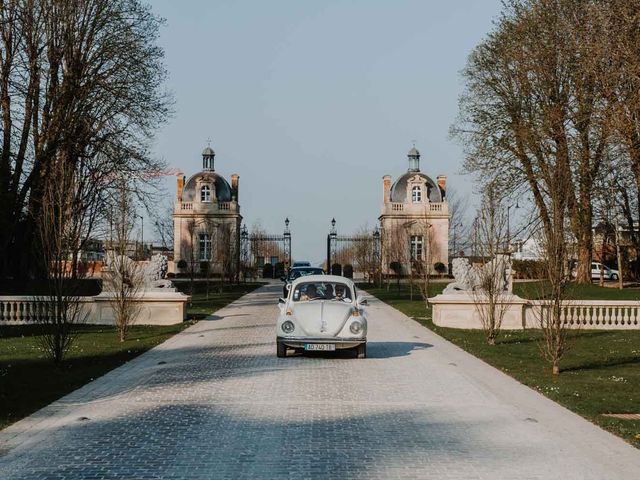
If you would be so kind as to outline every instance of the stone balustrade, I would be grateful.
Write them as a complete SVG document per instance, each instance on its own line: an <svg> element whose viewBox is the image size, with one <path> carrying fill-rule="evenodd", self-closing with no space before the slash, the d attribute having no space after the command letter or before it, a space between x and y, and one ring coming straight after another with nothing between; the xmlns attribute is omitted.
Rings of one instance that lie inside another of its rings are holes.
<svg viewBox="0 0 640 480"><path fill-rule="evenodd" d="M211 209L212 205L217 206L218 211L234 211L238 210L238 206L237 202L228 202L206 203L183 202L178 204L179 211L199 211Z"/></svg>
<svg viewBox="0 0 640 480"><path fill-rule="evenodd" d="M169 325L182 322L186 317L186 303L190 297L179 292L163 291L144 291L135 301L141 304L139 311L133 323L144 325ZM0 325L39 323L45 320L47 314L46 299L42 297L26 296L0 296ZM81 315L84 319L84 323L102 325L112 325L116 322L108 291L96 296L79 297L78 301L81 306Z"/></svg>
<svg viewBox="0 0 640 480"><path fill-rule="evenodd" d="M565 325L576 328L593 329L640 329L640 302L633 301L579 300L568 300L562 307L562 319ZM534 327L539 323L541 312L550 307L548 302L540 301L530 301L529 307L525 313L527 326Z"/></svg>
<svg viewBox="0 0 640 480"><path fill-rule="evenodd" d="M586 300L566 300L562 308L562 319L565 325L571 328L609 330L632 329L640 329L640 301ZM430 299L433 309L433 320L436 325L449 328L482 329L478 308L483 308L483 298L466 293L455 294L442 294ZM550 305L548 301L523 299L514 295L506 295L498 301L503 305L504 316L502 322L502 328L506 330L514 330L526 328L539 328L541 316Z"/></svg>
<svg viewBox="0 0 640 480"><path fill-rule="evenodd" d="M447 202L435 203L428 202L424 203L408 204L402 203L390 202L385 205L385 209L387 213L401 212L406 213L424 214L425 212L435 214L448 215L448 206Z"/></svg>

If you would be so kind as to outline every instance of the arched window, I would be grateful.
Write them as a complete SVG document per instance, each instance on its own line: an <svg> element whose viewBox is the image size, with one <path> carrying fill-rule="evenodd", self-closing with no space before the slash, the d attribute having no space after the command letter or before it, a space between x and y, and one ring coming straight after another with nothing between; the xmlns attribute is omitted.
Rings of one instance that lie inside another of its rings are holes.
<svg viewBox="0 0 640 480"><path fill-rule="evenodd" d="M419 186L414 186L412 189L412 203L418 203L422 201L422 188Z"/></svg>
<svg viewBox="0 0 640 480"><path fill-rule="evenodd" d="M211 202L211 190L209 186L205 185L201 187L201 202Z"/></svg>

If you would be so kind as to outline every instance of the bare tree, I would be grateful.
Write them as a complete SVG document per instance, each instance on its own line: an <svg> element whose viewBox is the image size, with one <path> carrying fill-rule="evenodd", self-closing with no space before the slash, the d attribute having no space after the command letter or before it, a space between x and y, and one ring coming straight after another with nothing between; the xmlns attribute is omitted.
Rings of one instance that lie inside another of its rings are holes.
<svg viewBox="0 0 640 480"><path fill-rule="evenodd" d="M374 241L373 232L366 224L357 230L354 236L355 240L353 247L352 256L357 270L363 273L366 281L371 283L375 276L377 267L376 264L376 255Z"/></svg>
<svg viewBox="0 0 640 480"><path fill-rule="evenodd" d="M615 148L613 172L609 179L614 188L613 194L623 219L628 240L636 255L640 252L640 231L637 226L640 222L640 125L638 121L640 117L640 32L637 27L640 20L640 0L611 0L605 3L609 28L604 38L609 42L608 50L612 58L607 71L609 87L613 93L611 97L614 110ZM633 273L636 278L640 278L640 260L633 264Z"/></svg>
<svg viewBox="0 0 640 480"><path fill-rule="evenodd" d="M505 269L508 267L507 222L506 210L494 185L489 183L485 188L481 206L477 215L475 225L475 239L477 243L475 247L481 266L477 271L479 287L472 291L476 311L481 322L487 343L494 346L500 333L502 322L508 306L509 293Z"/></svg>
<svg viewBox="0 0 640 480"><path fill-rule="evenodd" d="M446 198L448 203L450 219L449 223L450 227L451 249L450 257L454 257L461 251L468 249L471 244L471 228L467 214L469 211L469 197L458 193L453 187L448 187L446 194Z"/></svg>
<svg viewBox="0 0 640 480"><path fill-rule="evenodd" d="M85 214L89 217L102 209L93 210L91 205L107 199L111 183L105 180L121 172L141 180L136 174L157 167L159 163L150 157L148 149L149 139L158 124L164 122L169 112L170 98L161 89L166 73L162 64L163 51L156 45L160 21L140 0L98 0L50 1L12 0L2 2L0 9L0 212L0 277L30 276L41 273L33 261L41 247L38 231L47 183L55 179L57 162L63 160L77 172L84 169L85 173L75 181L91 183L95 188L82 188ZM91 223L89 219L80 235L85 237ZM77 242L71 248L72 253L80 248Z"/></svg>
<svg viewBox="0 0 640 480"><path fill-rule="evenodd" d="M435 246L435 242L431 224L426 220L427 212L425 208L425 219L417 220L411 231L421 239L422 247L420 252L411 252L411 268L413 272L411 280L415 282L426 309L430 307L429 300L430 296L431 276L433 264L433 254Z"/></svg>
<svg viewBox="0 0 640 480"><path fill-rule="evenodd" d="M221 269L221 285L224 285L225 279L232 281L235 273L237 247L236 246L236 234L234 229L228 223L222 223L218 228L216 250L216 257Z"/></svg>
<svg viewBox="0 0 640 480"><path fill-rule="evenodd" d="M189 236L189 241L187 242L181 241L181 257L186 263L187 272L189 276L189 289L190 298L193 299L194 287L197 265L196 258L197 260L196 234L197 226L194 219L189 219L186 223L186 230Z"/></svg>
<svg viewBox="0 0 640 480"><path fill-rule="evenodd" d="M541 354L551 365L553 375L560 374L561 361L573 345L577 331L577 326L572 326L565 322L563 317L566 310L570 305L570 270L568 266L567 232L568 228L562 214L555 214L556 227L552 232L545 235L545 242L543 250L545 252L544 261L547 285L540 288L539 297L543 298L535 310L542 335L538 344Z"/></svg>
<svg viewBox="0 0 640 480"><path fill-rule="evenodd" d="M140 299L144 285L144 272L140 264L128 257L131 236L137 216L135 206L131 199L131 195L125 181L121 181L121 189L117 209L111 220L112 228L112 237L107 255L108 268L104 273L103 278L109 297L110 304L113 310L116 328L121 342L125 342L130 326L135 320L141 309Z"/></svg>
<svg viewBox="0 0 640 480"><path fill-rule="evenodd" d="M590 267L593 243L592 232L593 213L592 200L596 179L603 165L612 133L612 111L608 85L603 81L609 62L603 6L606 2L574 0L508 0L495 28L470 56L464 74L467 88L460 101L460 118L452 132L464 143L467 155L466 168L468 172L478 172L483 179L495 181L506 191L515 192L530 191L544 229L550 231L553 227L550 191L555 181L553 173L560 163L571 175L566 185L568 197L566 207L571 212L570 223L577 244L578 264L578 282L590 282Z"/></svg>
<svg viewBox="0 0 640 480"><path fill-rule="evenodd" d="M77 336L77 325L85 322L88 312L83 308L82 300L78 293L78 283L73 281L77 276L69 261L73 246L77 240L78 225L82 220L82 214L76 202L74 193L78 188L74 170L62 160L55 164L56 180L47 184L42 198L41 219L39 230L42 247L42 258L48 281L48 295L36 300L40 310L38 317L41 326L39 337L42 346L48 357L56 363L60 363Z"/></svg>
<svg viewBox="0 0 640 480"><path fill-rule="evenodd" d="M206 238L209 244L205 246L207 250L204 256L203 262L206 267L204 272L206 281L206 298L209 299L210 287L210 281L215 271L217 264L217 259L215 254L214 254L217 248L217 235L219 226L211 219L204 219L202 231Z"/></svg>
<svg viewBox="0 0 640 480"><path fill-rule="evenodd" d="M397 288L400 289L400 279L406 272L407 268L410 264L410 256L409 245L407 235L407 225L403 224L393 224L383 232L383 257L386 264L385 268L387 271L387 289L389 289L389 270L395 274ZM410 283L410 289L412 290L414 284Z"/></svg>
<svg viewBox="0 0 640 480"><path fill-rule="evenodd" d="M173 247L174 239L173 205L161 207L159 211L153 212L155 231L159 238L164 249L168 250Z"/></svg>

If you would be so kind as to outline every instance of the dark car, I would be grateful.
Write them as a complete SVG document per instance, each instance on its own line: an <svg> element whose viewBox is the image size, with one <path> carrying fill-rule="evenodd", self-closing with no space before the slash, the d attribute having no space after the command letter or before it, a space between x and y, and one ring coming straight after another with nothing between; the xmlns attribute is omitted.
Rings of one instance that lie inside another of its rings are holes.
<svg viewBox="0 0 640 480"><path fill-rule="evenodd" d="M325 273L323 269L318 267L302 266L304 267L295 267L291 268L286 276L281 277L281 279L285 284L283 288L283 297L286 298L288 294L288 289L292 282L298 278L302 276L311 275L321 275Z"/></svg>

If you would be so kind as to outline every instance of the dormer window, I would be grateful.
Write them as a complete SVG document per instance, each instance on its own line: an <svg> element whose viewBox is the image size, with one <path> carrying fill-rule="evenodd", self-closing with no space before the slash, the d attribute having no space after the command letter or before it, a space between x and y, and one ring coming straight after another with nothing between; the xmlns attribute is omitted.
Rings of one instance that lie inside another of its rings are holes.
<svg viewBox="0 0 640 480"><path fill-rule="evenodd" d="M201 187L201 202L208 203L212 202L211 201L211 188L207 185L205 185Z"/></svg>
<svg viewBox="0 0 640 480"><path fill-rule="evenodd" d="M412 189L412 203L420 203L422 200L422 188L419 186L414 186Z"/></svg>

